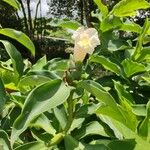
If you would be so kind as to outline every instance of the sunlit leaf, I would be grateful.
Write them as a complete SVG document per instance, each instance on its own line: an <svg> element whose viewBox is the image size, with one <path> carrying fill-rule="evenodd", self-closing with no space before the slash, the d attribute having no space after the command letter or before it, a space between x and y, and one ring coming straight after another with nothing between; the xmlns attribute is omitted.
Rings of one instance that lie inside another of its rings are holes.
<svg viewBox="0 0 150 150"><path fill-rule="evenodd" d="M105 6L102 2L102 0L94 0L94 1L97 5L102 14L104 18L108 15L108 10L107 6Z"/></svg>
<svg viewBox="0 0 150 150"><path fill-rule="evenodd" d="M10 148L10 144L8 136L6 132L2 130L0 130L0 149L3 150L8 150L12 149Z"/></svg>
<svg viewBox="0 0 150 150"><path fill-rule="evenodd" d="M14 71L16 73L20 76L22 76L24 68L23 59L20 53L15 47L14 45L13 45L9 42L4 40L0 40L0 42L2 42L5 48L11 59Z"/></svg>
<svg viewBox="0 0 150 150"><path fill-rule="evenodd" d="M103 56L93 55L90 57L90 62L93 62L101 64L106 70L109 70L117 74L117 75L121 75L122 73L120 67L116 64L110 61L110 60Z"/></svg>
<svg viewBox="0 0 150 150"><path fill-rule="evenodd" d="M20 6L18 1L16 0L1 0L7 3L13 7L17 9L20 9Z"/></svg>
<svg viewBox="0 0 150 150"><path fill-rule="evenodd" d="M130 77L134 75L135 74L141 73L146 71L146 69L144 65L140 63L138 63L128 59L125 59L122 63L124 71L127 77Z"/></svg>
<svg viewBox="0 0 150 150"><path fill-rule="evenodd" d="M136 10L141 9L145 9L150 7L150 5L147 1L143 0L121 0L120 2L115 5L112 11L112 13L116 16L120 17L131 16L135 16L136 14Z"/></svg>
<svg viewBox="0 0 150 150"><path fill-rule="evenodd" d="M51 81L41 85L33 90L28 96L25 101L25 102L24 106L20 115L16 120L13 126L11 137L11 144L13 145L15 141L18 137L28 126L30 122L43 112L44 112L61 104L66 101L70 94L70 88L65 86L65 84L60 80L54 80L52 81Z"/></svg>
<svg viewBox="0 0 150 150"><path fill-rule="evenodd" d="M43 142L39 142L35 141L34 142L30 142L26 144L20 146L14 149L15 150L37 150L38 149L43 150L47 150L47 148Z"/></svg>
<svg viewBox="0 0 150 150"><path fill-rule="evenodd" d="M33 55L35 55L35 48L32 42L27 35L26 35L22 32L12 29L8 28L3 28L5 29L0 29L0 34L4 35L13 39L17 41L27 48L32 54Z"/></svg>
<svg viewBox="0 0 150 150"><path fill-rule="evenodd" d="M2 112L2 111L6 101L6 94L3 82L1 78L0 79L0 117Z"/></svg>

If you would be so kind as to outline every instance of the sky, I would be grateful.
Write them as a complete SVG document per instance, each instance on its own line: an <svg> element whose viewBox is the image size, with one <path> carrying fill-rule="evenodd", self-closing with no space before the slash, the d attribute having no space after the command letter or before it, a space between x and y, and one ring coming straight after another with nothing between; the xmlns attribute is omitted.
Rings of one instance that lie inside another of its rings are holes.
<svg viewBox="0 0 150 150"><path fill-rule="evenodd" d="M47 13L49 9L46 1L48 0L41 0L42 4L41 2L42 6L41 4L42 8L41 7L42 11L42 16L45 16L43 17L47 16ZM37 0L31 0L31 6L30 4L32 12L32 16L35 16L35 12L37 3ZM19 16L23 16L23 15L21 11L19 11ZM41 14L38 14L38 18L40 15ZM26 6L25 4L25 8L27 8ZM27 10L28 9L26 9L26 10Z"/></svg>

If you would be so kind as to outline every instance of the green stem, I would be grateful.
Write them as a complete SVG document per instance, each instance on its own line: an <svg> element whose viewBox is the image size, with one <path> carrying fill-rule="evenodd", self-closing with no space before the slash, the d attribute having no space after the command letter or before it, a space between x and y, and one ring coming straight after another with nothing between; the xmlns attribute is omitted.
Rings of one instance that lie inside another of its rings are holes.
<svg viewBox="0 0 150 150"><path fill-rule="evenodd" d="M62 134L62 132L61 132L55 135L54 136L47 145L47 147L49 147L59 144L63 139L65 134L67 133L71 126L73 119L73 103L72 99L73 93L75 91L71 91L70 95L67 100L68 104L68 112L69 116L68 114L68 120L65 128Z"/></svg>
<svg viewBox="0 0 150 150"><path fill-rule="evenodd" d="M68 103L68 120L66 126L64 130L65 135L66 134L70 128L73 121L74 114L73 111L74 108L73 99L72 99L74 91L72 91L67 101Z"/></svg>
<svg viewBox="0 0 150 150"><path fill-rule="evenodd" d="M63 133L59 133L55 135L47 145L47 147L49 147L59 144L63 139L64 138L64 134Z"/></svg>

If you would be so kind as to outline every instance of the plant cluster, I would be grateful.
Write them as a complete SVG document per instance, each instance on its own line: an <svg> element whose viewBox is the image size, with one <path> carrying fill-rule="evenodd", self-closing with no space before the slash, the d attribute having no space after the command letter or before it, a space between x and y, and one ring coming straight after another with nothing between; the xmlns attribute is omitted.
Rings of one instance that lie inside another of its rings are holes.
<svg viewBox="0 0 150 150"><path fill-rule="evenodd" d="M69 21L59 22L59 26L73 29L75 31L73 35L74 49L69 59L62 59L56 58L48 61L45 55L32 65L28 60L23 60L22 56L15 46L11 44L8 40L0 40L4 47L10 57L8 61L0 63L0 149L5 150L64 150L121 150L148 150L150 147L150 86L150 49L149 45L150 25L148 18L146 18L143 27L129 20L129 17L134 16L137 10L150 8L150 4L145 0L121 0L110 10L103 4L101 0L93 0L100 10L93 16L98 17L99 23L93 23L94 28L89 28L81 27L79 23ZM34 45L28 37L23 33L14 29L2 28L0 34L11 38L17 41L23 45L34 55L35 51ZM18 9L19 3L15 0L2 0ZM135 33L136 37L133 41L128 36L129 32ZM122 34L127 35L126 41L122 38Z"/></svg>

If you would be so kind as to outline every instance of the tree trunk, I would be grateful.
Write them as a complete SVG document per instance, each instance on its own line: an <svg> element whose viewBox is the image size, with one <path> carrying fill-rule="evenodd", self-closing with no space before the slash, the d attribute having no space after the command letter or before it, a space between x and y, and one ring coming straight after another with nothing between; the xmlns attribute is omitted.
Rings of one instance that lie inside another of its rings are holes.
<svg viewBox="0 0 150 150"><path fill-rule="evenodd" d="M90 17L91 19L90 13L91 13L89 9L89 0L82 0L83 4L84 12L85 19L87 27L91 27L92 26L90 22Z"/></svg>
<svg viewBox="0 0 150 150"><path fill-rule="evenodd" d="M21 5L22 12L24 17L23 16L24 20L25 28L27 34L29 34L29 29L28 22L26 14L24 5L22 1L23 0L19 0L19 1Z"/></svg>
<svg viewBox="0 0 150 150"><path fill-rule="evenodd" d="M36 6L36 9L34 21L34 27L33 34L34 34L36 27L36 23L37 19L38 11L41 1L42 0L39 0Z"/></svg>
<svg viewBox="0 0 150 150"><path fill-rule="evenodd" d="M27 7L28 15L28 19L30 30L29 29L30 34L29 32L30 38L33 38L33 29L32 20L31 13L30 4L30 0L27 0Z"/></svg>

